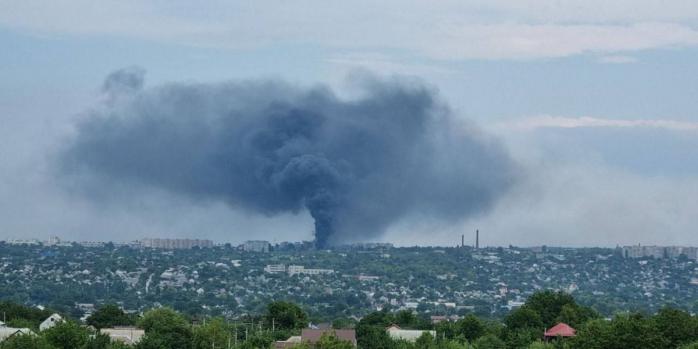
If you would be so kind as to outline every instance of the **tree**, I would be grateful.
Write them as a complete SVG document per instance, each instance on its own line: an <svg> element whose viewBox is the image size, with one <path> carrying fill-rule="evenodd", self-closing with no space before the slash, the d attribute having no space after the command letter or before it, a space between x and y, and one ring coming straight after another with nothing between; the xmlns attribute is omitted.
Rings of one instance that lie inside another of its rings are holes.
<svg viewBox="0 0 698 349"><path fill-rule="evenodd" d="M662 337L666 339L670 348L675 348L693 341L698 337L698 328L696 320L687 312L671 308L662 308L653 318L657 329Z"/></svg>
<svg viewBox="0 0 698 349"><path fill-rule="evenodd" d="M91 338L90 338L86 344L80 349L112 349L110 337L104 334L98 334Z"/></svg>
<svg viewBox="0 0 698 349"><path fill-rule="evenodd" d="M133 325L133 321L128 315L123 312L123 310L116 305L112 304L108 304L101 307L86 319L87 324L99 329L112 327L116 326Z"/></svg>
<svg viewBox="0 0 698 349"><path fill-rule="evenodd" d="M412 311L408 310L403 310L395 313L395 321L400 327L405 328L416 328L418 320Z"/></svg>
<svg viewBox="0 0 698 349"><path fill-rule="evenodd" d="M89 336L90 334L87 329L72 321L61 321L52 327L42 332L42 335L46 340L50 344L58 349L73 349L80 348L88 342Z"/></svg>
<svg viewBox="0 0 698 349"><path fill-rule="evenodd" d="M13 336L0 343L0 349L57 349L48 343L45 338L39 336L23 334Z"/></svg>
<svg viewBox="0 0 698 349"><path fill-rule="evenodd" d="M493 335L489 334L482 337L475 341L474 346L477 349L506 349L506 345L504 341Z"/></svg>
<svg viewBox="0 0 698 349"><path fill-rule="evenodd" d="M527 349L555 349L554 345L549 343L547 343L540 341L535 341L528 346Z"/></svg>
<svg viewBox="0 0 698 349"><path fill-rule="evenodd" d="M574 338L570 342L571 348L578 349L600 349L609 348L613 340L613 331L611 327L611 323L605 320L597 319L588 322L579 328Z"/></svg>
<svg viewBox="0 0 698 349"><path fill-rule="evenodd" d="M228 326L222 318L214 318L206 323L205 325L195 327L193 331L193 349L225 348L227 345L231 336Z"/></svg>
<svg viewBox="0 0 698 349"><path fill-rule="evenodd" d="M374 312L367 315L360 320L356 327L358 346L361 348L388 349L393 347L393 342L385 331L385 328L394 322L394 317L389 313L385 311L378 312Z"/></svg>
<svg viewBox="0 0 698 349"><path fill-rule="evenodd" d="M435 349L436 347L436 342L434 337L428 332L424 332L415 342L415 346L418 348L423 349Z"/></svg>
<svg viewBox="0 0 698 349"><path fill-rule="evenodd" d="M543 331L545 327L543 322L540 317L539 313L528 307L524 306L517 309L508 314L504 321L508 331L513 331L521 329L535 329L541 331Z"/></svg>
<svg viewBox="0 0 698 349"><path fill-rule="evenodd" d="M177 312L169 308L158 308L146 312L138 325L145 330L145 335L135 348L142 349L187 349L191 348L192 336L191 328L186 320Z"/></svg>
<svg viewBox="0 0 698 349"><path fill-rule="evenodd" d="M611 324L613 332L611 348L616 349L630 348L643 349L660 349L669 348L666 339L663 338L653 322L646 317L640 314L626 315L616 316L613 320Z"/></svg>
<svg viewBox="0 0 698 349"><path fill-rule="evenodd" d="M333 333L324 333L318 341L314 346L315 349L353 349L354 347L352 343L348 341L343 340L339 338Z"/></svg>
<svg viewBox="0 0 698 349"><path fill-rule="evenodd" d="M477 317L471 314L465 317L457 322L456 325L459 333L466 339L470 342L472 342L478 338L485 334L485 326L481 320Z"/></svg>
<svg viewBox="0 0 698 349"><path fill-rule="evenodd" d="M291 302L279 301L278 301L267 304L267 311L265 315L265 321L268 326L273 326L278 329L290 330L291 329L299 329L308 325L308 315L297 305Z"/></svg>
<svg viewBox="0 0 698 349"><path fill-rule="evenodd" d="M680 349L698 349L698 340L697 342L693 342L680 347Z"/></svg>

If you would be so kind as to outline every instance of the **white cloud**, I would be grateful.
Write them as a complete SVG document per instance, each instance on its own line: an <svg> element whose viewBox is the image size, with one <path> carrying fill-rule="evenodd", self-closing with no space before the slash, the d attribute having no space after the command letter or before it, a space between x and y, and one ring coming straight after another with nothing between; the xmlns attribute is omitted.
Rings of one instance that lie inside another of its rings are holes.
<svg viewBox="0 0 698 349"><path fill-rule="evenodd" d="M544 128L581 128L602 127L625 128L654 128L678 131L698 131L698 122L683 121L656 119L609 119L590 117L586 116L580 117L567 117L543 115L541 116L530 117L517 120L501 122L494 124L495 128L506 130L515 130L526 131Z"/></svg>
<svg viewBox="0 0 698 349"><path fill-rule="evenodd" d="M607 56L603 56L598 59L599 64L600 63L611 64L620 64L633 63L638 61L635 57L622 55L609 55Z"/></svg>
<svg viewBox="0 0 698 349"><path fill-rule="evenodd" d="M450 60L471 59L532 59L567 56L590 52L613 56L619 53L650 49L698 45L698 32L689 25L698 19L698 7L694 2L649 0L589 1L569 1L562 4L558 1L549 0L533 1L455 1L431 2L405 1L328 3L308 0L289 2L256 1L247 3L207 2L205 6L176 1L169 2L57 0L53 1L3 1L0 13L0 25L39 34L116 35L188 45L229 48L247 48L273 45L301 43L360 51L392 49L406 50L430 58Z"/></svg>

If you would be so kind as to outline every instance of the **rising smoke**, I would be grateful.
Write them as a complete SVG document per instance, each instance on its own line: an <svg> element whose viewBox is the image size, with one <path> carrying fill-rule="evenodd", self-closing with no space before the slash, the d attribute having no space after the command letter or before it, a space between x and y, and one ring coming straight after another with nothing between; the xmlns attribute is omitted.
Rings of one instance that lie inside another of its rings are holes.
<svg viewBox="0 0 698 349"><path fill-rule="evenodd" d="M360 83L361 97L349 100L339 98L327 87L301 88L279 81L249 81L212 84L178 83L149 88L143 88L144 70L130 67L110 74L104 84L105 102L91 111L77 127L77 133L60 156L62 173L69 178L89 178L104 187L137 185L162 189L197 201L222 200L233 207L270 215L307 210L315 222L315 240L318 247L376 237L397 219L416 214L447 220L463 219L486 210L517 180L516 167L500 145L471 126L454 119L447 108L437 100L434 92L419 83L363 77Z"/></svg>

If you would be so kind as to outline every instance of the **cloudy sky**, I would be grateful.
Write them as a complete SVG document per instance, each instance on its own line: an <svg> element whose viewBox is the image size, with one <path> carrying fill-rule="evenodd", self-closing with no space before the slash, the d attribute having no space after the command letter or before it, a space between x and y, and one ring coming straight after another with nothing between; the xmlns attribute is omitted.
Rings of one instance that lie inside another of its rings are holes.
<svg viewBox="0 0 698 349"><path fill-rule="evenodd" d="M205 82L265 78L283 79L302 86L324 83L349 96L352 92L346 77L357 71L369 71L379 76L397 75L420 79L433 88L458 117L469 120L501 140L526 175L491 211L455 224L435 221L422 217L409 217L391 226L380 240L401 244L453 245L461 236L480 228L484 245L524 245L614 246L618 244L698 244L698 5L695 1L663 0L380 1L212 1L204 7L189 1L0 1L0 238L45 238L52 234L73 240L127 240L150 236L204 237L233 243L256 237L273 241L311 239L313 227L307 213L264 216L234 210L219 202L193 203L170 193L147 193L114 203L93 201L64 188L56 179L52 163L59 148L75 134L75 123L104 98L100 91L105 77L116 69L133 66L145 68L147 87L170 82Z"/></svg>

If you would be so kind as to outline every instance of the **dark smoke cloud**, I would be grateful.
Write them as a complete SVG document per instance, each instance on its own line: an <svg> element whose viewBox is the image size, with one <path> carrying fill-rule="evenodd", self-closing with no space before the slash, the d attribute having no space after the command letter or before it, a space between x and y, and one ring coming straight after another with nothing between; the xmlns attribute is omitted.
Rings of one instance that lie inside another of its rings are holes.
<svg viewBox="0 0 698 349"><path fill-rule="evenodd" d="M61 155L61 166L66 178L90 178L105 187L137 185L162 189L199 201L222 200L234 207L270 215L307 210L315 221L316 244L320 246L374 237L382 233L390 224L407 215L417 214L448 220L465 218L487 210L516 180L516 167L499 144L470 126L454 120L446 107L438 102L433 91L417 83L395 80L385 81L369 77L361 79L362 97L350 100L339 99L328 87L301 88L278 81L252 81L211 84L173 84L143 89L143 70L131 68L110 74L103 88L110 102L98 107L78 127L77 134Z"/></svg>

